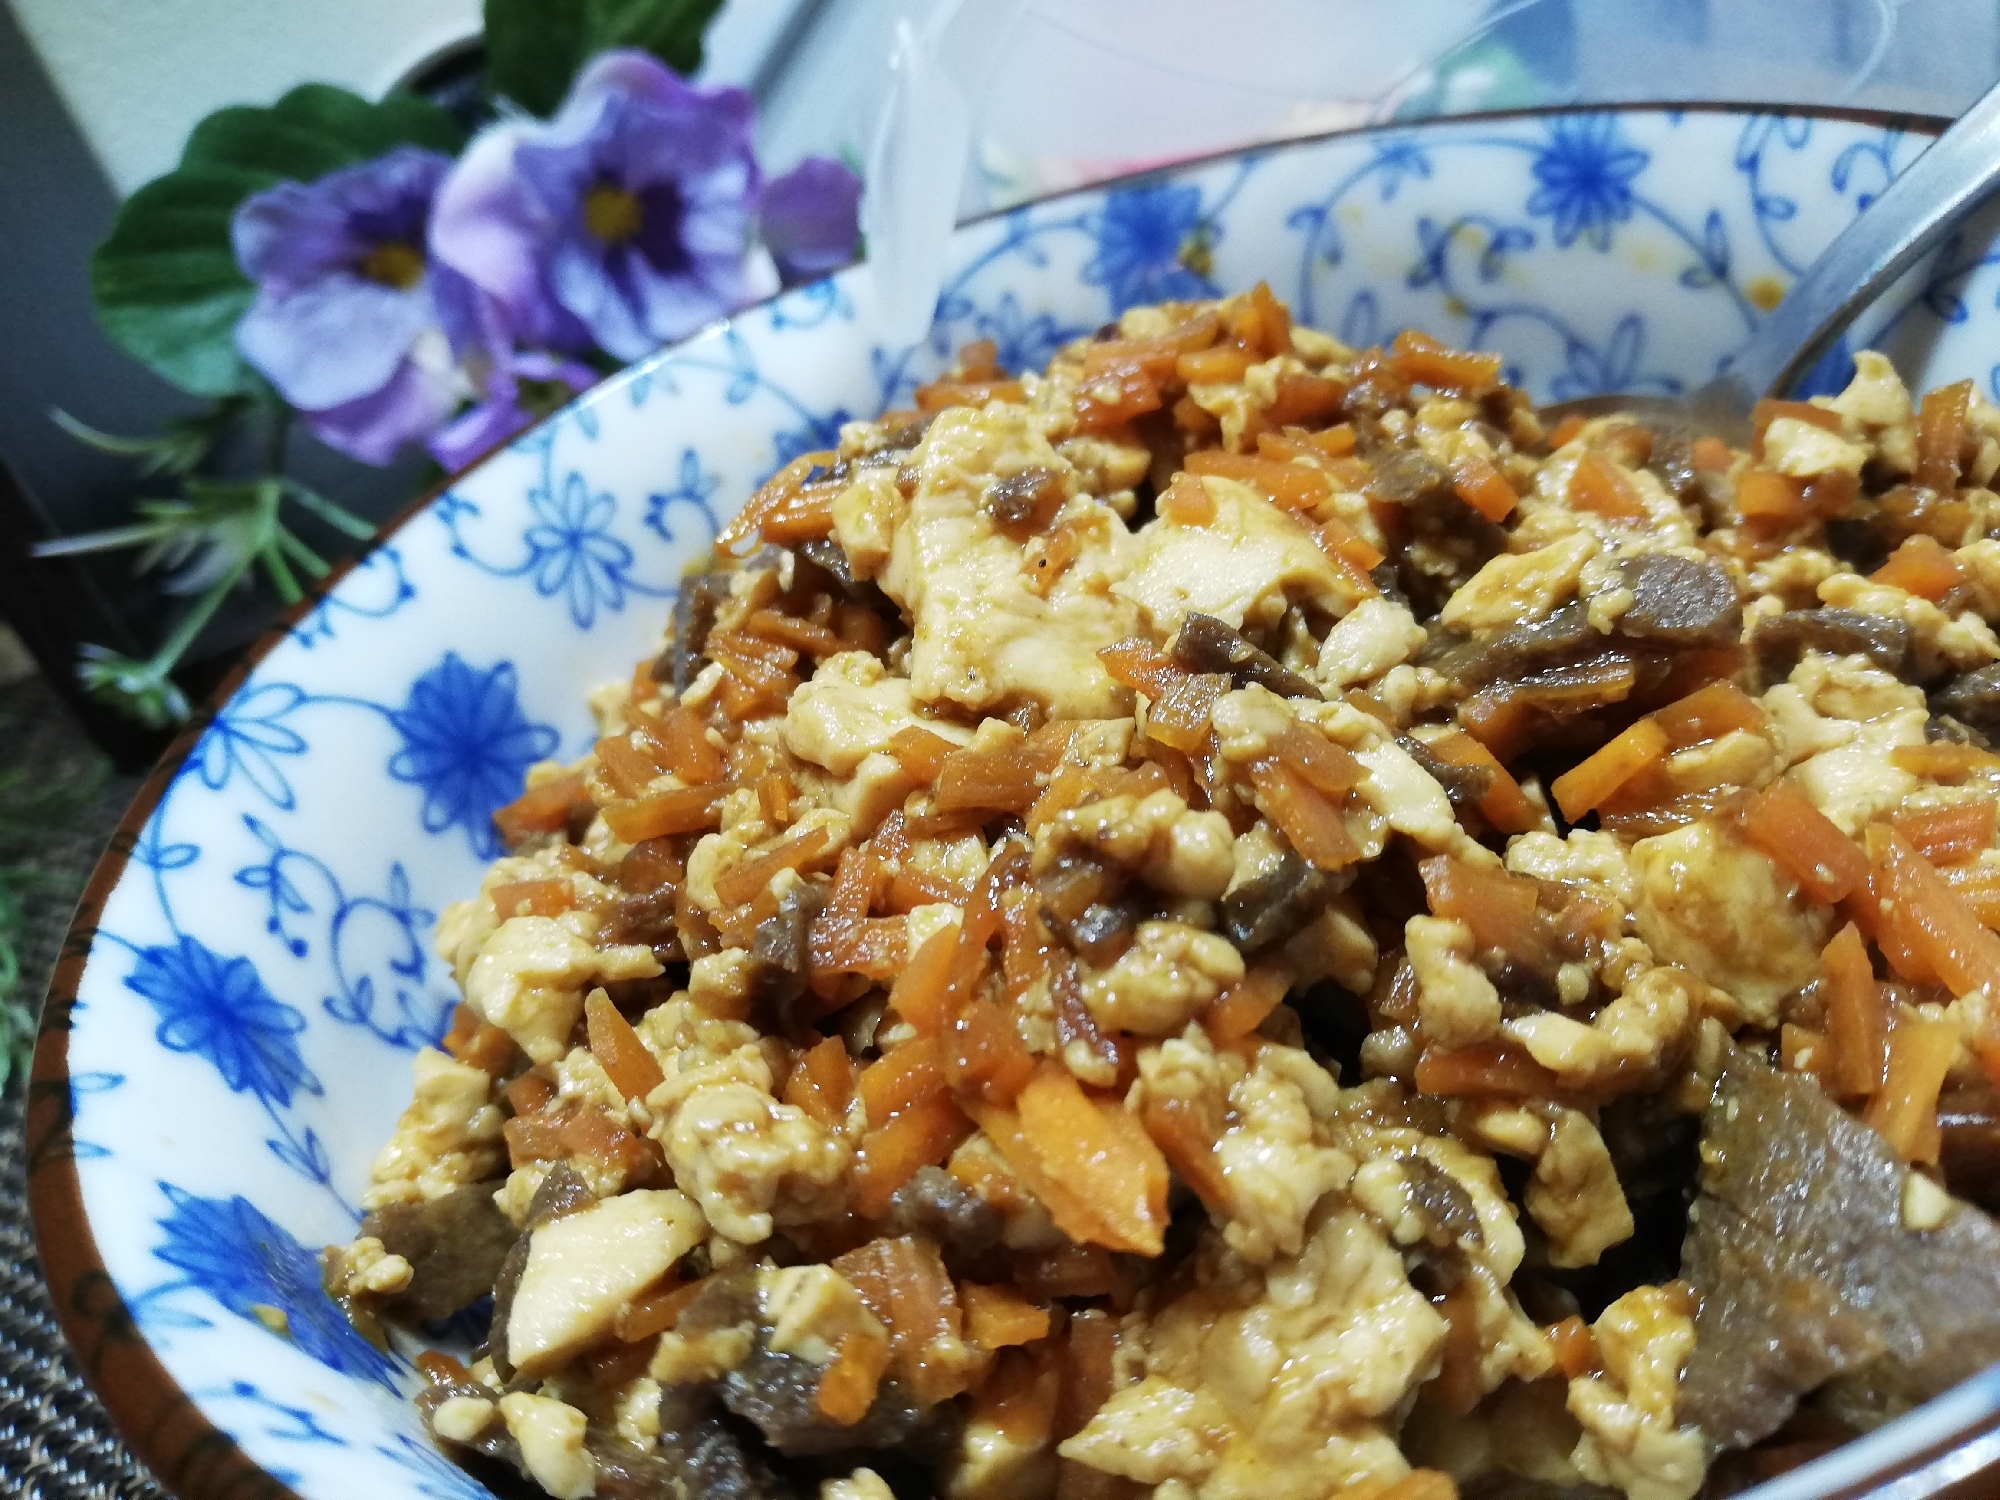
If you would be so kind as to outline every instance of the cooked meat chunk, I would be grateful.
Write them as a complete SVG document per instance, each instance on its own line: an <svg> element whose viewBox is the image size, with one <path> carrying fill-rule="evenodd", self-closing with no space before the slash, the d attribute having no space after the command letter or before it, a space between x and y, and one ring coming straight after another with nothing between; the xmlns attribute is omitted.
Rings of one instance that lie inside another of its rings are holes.
<svg viewBox="0 0 2000 1500"><path fill-rule="evenodd" d="M1184 623L1172 649L1176 662L1193 672L1230 675L1236 689L1258 684L1281 697L1319 699L1321 695L1316 685L1288 669L1224 622L1210 615L1192 612Z"/></svg>
<svg viewBox="0 0 2000 1500"><path fill-rule="evenodd" d="M1693 560L1673 554L1651 552L1623 560L1619 567L1626 587L1632 591L1633 601L1617 622L1617 634L1631 639L1681 648L1715 648L1735 645L1741 632L1742 612L1736 585L1718 562Z"/></svg>
<svg viewBox="0 0 2000 1500"><path fill-rule="evenodd" d="M1933 713L1946 715L1991 740L2000 737L2000 663L1967 672L1953 679L1930 696Z"/></svg>
<svg viewBox="0 0 2000 1500"><path fill-rule="evenodd" d="M414 1274L409 1286L388 1304L397 1313L420 1320L441 1319L468 1306L491 1291L502 1266L517 1237L516 1229L493 1203L496 1181L466 1185L434 1200L387 1204L364 1220L361 1232L381 1240L385 1249L409 1261Z"/></svg>
<svg viewBox="0 0 2000 1500"><path fill-rule="evenodd" d="M654 665L652 676L664 683L670 681L676 693L684 692L700 669L708 637L720 605L727 599L730 585L729 575L721 572L705 572L684 579L676 597L672 620L672 642Z"/></svg>
<svg viewBox="0 0 2000 1500"><path fill-rule="evenodd" d="M1003 1215L993 1206L940 1167L926 1165L893 1195L880 1232L888 1236L921 1235L937 1242L947 1254L976 1255L998 1244L1003 1226Z"/></svg>
<svg viewBox="0 0 2000 1500"><path fill-rule="evenodd" d="M1286 941L1303 929L1335 891L1333 883L1294 851L1286 850L1276 868L1257 876L1225 895L1222 902L1223 927L1228 936L1248 955Z"/></svg>
<svg viewBox="0 0 2000 1500"><path fill-rule="evenodd" d="M659 1446L665 1481L656 1488L635 1488L626 1492L632 1500L651 1500L660 1495L675 1500L796 1500L800 1492L759 1455L755 1437L742 1431L711 1386L671 1386L662 1391L659 1413Z"/></svg>
<svg viewBox="0 0 2000 1500"><path fill-rule="evenodd" d="M1913 1175L1872 1128L1842 1110L1806 1077L1778 1073L1743 1049L1732 1049L1703 1123L1701 1186L1683 1256L1683 1274L1700 1295L1696 1345L1680 1390L1681 1412L1722 1448L1741 1447L1767 1436L1785 1422L1801 1396L1833 1377L1887 1362L1901 1386L1927 1399L2000 1359L2000 1226L1975 1207L1960 1205L1933 1229L1913 1229L1905 1225L1906 1186Z"/></svg>
<svg viewBox="0 0 2000 1500"><path fill-rule="evenodd" d="M1908 656L1910 631L1904 621L1886 616L1834 608L1791 611L1758 626L1751 642L1767 680L1779 681L1788 676L1802 654L1810 650L1833 656L1866 655L1886 671L1901 672Z"/></svg>
<svg viewBox="0 0 2000 1500"><path fill-rule="evenodd" d="M1492 770L1484 766L1450 763L1436 755L1421 741L1409 736L1399 736L1397 742L1445 791L1455 811L1462 813L1465 809L1475 806L1490 790L1493 780Z"/></svg>

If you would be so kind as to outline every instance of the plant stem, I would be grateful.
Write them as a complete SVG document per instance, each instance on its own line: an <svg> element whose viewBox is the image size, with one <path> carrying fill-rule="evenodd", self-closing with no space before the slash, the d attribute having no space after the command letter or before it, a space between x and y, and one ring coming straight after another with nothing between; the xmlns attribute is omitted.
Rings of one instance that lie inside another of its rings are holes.
<svg viewBox="0 0 2000 1500"><path fill-rule="evenodd" d="M176 624L172 632L149 660L149 670L159 678L164 679L212 618L223 599L241 578L252 560L248 552L231 562L227 569L206 591Z"/></svg>
<svg viewBox="0 0 2000 1500"><path fill-rule="evenodd" d="M374 526L340 506L326 499L296 480L288 479L283 481L286 494L304 508L338 530L358 540L367 541L373 538L376 530Z"/></svg>

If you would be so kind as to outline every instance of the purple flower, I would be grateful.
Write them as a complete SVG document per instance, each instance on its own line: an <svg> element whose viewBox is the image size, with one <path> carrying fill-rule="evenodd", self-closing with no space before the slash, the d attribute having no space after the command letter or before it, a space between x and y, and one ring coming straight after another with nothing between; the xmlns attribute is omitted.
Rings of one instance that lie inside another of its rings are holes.
<svg viewBox="0 0 2000 1500"><path fill-rule="evenodd" d="M475 294L467 282L429 260L424 245L432 201L451 164L438 153L402 146L371 162L337 171L309 184L288 182L248 198L236 211L231 231L238 262L258 287L258 296L235 330L239 349L325 442L365 462L381 465L443 424L465 393L442 322L448 304L464 304Z"/></svg>
<svg viewBox="0 0 2000 1500"><path fill-rule="evenodd" d="M440 192L431 231L434 254L497 299L526 344L576 350L591 341L619 359L631 360L775 289L775 273L750 240L761 179L750 143L752 100L739 88L692 88L652 57L632 50L601 54L580 76L554 121L506 121L476 138Z"/></svg>
<svg viewBox="0 0 2000 1500"><path fill-rule="evenodd" d="M854 257L858 236L858 207L862 183L846 166L826 158L808 157L790 172L766 184L758 204L760 235L787 286L822 276L846 265Z"/></svg>
<svg viewBox="0 0 2000 1500"><path fill-rule="evenodd" d="M483 399L432 436L428 447L432 455L447 472L456 473L470 466L474 461L564 405L598 381L598 374L587 365L539 351L508 351L493 361L482 382Z"/></svg>

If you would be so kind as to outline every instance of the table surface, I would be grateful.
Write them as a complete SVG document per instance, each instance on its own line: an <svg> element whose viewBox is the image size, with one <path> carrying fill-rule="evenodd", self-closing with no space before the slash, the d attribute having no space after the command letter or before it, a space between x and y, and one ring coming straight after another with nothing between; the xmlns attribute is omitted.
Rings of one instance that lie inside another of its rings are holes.
<svg viewBox="0 0 2000 1500"><path fill-rule="evenodd" d="M165 1492L118 1438L106 1414L86 1385L57 1323L38 1268L24 1194L25 1151L22 1080L16 1079L0 1100L0 1495L46 1500L168 1500ZM88 806L64 825L47 829L35 850L0 849L0 858L25 859L66 886L63 895L30 904L29 929L21 956L25 993L39 999L68 924L71 904L137 785L137 779L112 777ZM88 740L43 681L31 679L0 691L0 771L23 767L31 778L72 773L95 755Z"/></svg>

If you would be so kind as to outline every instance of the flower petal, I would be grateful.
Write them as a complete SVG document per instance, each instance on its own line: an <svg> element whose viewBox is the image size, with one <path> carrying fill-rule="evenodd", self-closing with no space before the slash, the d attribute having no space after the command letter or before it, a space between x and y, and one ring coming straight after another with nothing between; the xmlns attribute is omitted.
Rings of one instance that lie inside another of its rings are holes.
<svg viewBox="0 0 2000 1500"><path fill-rule="evenodd" d="M452 387L424 369L414 360L405 358L388 382L372 394L327 410L301 410L300 414L309 430L328 445L364 463L379 466L388 464L406 447L426 439L449 418L458 400Z"/></svg>
<svg viewBox="0 0 2000 1500"><path fill-rule="evenodd" d="M438 192L429 229L432 256L496 299L515 335L529 343L579 349L588 345L588 335L550 298L544 276L546 251L557 227L516 173L515 149L542 130L531 122L509 121L490 127L474 139Z"/></svg>
<svg viewBox="0 0 2000 1500"><path fill-rule="evenodd" d="M825 275L853 260L858 233L859 178L842 164L822 157L808 157L791 171L765 185L758 203L759 233L787 285Z"/></svg>
<svg viewBox="0 0 2000 1500"><path fill-rule="evenodd" d="M262 293L236 327L236 342L245 359L259 370L293 406L305 409L330 409L377 392L391 379L419 333L431 322L431 300L422 288L402 292L349 272L336 272L286 294Z"/></svg>

